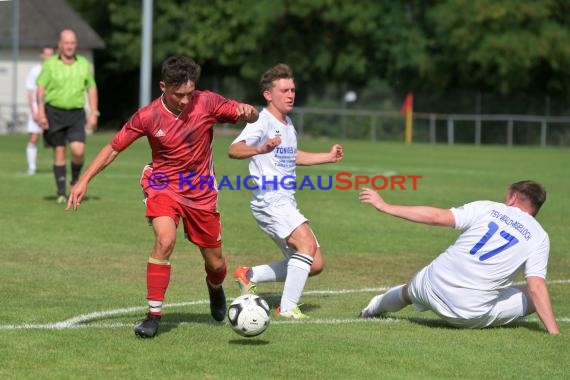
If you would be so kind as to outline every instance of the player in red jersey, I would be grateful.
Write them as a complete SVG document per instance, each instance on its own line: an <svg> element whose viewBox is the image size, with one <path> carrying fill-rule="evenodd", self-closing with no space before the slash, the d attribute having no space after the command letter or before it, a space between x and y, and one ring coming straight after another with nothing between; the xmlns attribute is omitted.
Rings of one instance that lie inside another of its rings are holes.
<svg viewBox="0 0 570 380"><path fill-rule="evenodd" d="M255 122L258 118L258 112L253 106L224 98L214 92L195 90L202 68L191 59L181 56L171 56L163 62L160 86L163 94L149 105L138 110L114 137L99 153L71 190L66 210L77 209L86 194L88 183L136 139L146 135L152 151L152 163L145 167L141 181L145 195L146 215L154 230L155 243L147 265L147 295L149 310L146 319L135 326L135 335L144 338L150 338L156 335L162 313L162 306L170 279L171 269L169 259L175 246L177 225L182 217L185 232L188 239L199 247L205 262L206 280L210 298L210 308L213 319L223 321L226 311L226 300L222 285L227 273L226 259L222 253L220 215L217 209L217 190L215 185L206 180L214 177L212 144L213 140L213 126L217 123Z"/></svg>

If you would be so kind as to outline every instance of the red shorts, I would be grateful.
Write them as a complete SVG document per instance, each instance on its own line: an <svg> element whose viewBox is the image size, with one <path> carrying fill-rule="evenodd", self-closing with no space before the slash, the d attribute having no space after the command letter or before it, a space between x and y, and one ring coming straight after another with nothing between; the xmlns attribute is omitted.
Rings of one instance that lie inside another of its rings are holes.
<svg viewBox="0 0 570 380"><path fill-rule="evenodd" d="M215 211L203 210L190 207L181 204L174 200L166 194L158 193L146 199L146 217L150 220L155 217L166 216L172 217L177 227L182 216L184 225L184 229L187 239L200 247L209 248L216 248L220 247L222 243L221 236L221 228L220 213Z"/></svg>

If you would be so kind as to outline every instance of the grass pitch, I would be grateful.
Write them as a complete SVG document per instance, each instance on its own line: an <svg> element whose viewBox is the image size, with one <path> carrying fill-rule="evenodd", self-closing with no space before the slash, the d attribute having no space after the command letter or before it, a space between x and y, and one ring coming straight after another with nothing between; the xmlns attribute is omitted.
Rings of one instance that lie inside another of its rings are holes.
<svg viewBox="0 0 570 380"><path fill-rule="evenodd" d="M570 343L568 333L570 318L570 255L568 150L522 147L403 144L342 141L346 157L340 164L298 168L299 176L330 176L342 171L371 177L378 174L421 175L416 190L387 190L382 193L391 202L449 207L480 199L503 201L507 185L520 179L536 179L547 187L548 199L537 217L552 238L548 278L553 302L563 336L549 337L535 316L512 327L470 331L450 328L429 313L417 313L411 306L385 320L363 321L355 318L370 298L388 287L404 282L456 239L457 231L420 225L385 216L358 202L358 190L298 191L297 198L301 211L310 219L326 257L326 272L309 280L303 299L303 310L312 317L308 322L290 323L273 321L265 333L252 339L238 337L226 323L216 323L210 318L202 262L198 250L184 239L181 230L172 260L173 272L160 334L153 340L137 340L132 330L133 322L145 316L145 266L153 241L152 229L146 225L139 181L140 171L151 155L145 140L138 141L93 181L79 212L66 212L55 201L50 150L40 149L37 176L26 176L25 136L1 136L0 145L1 252L0 377L6 379L133 379L146 378L189 379L375 379L568 379L570 372ZM225 249L231 273L236 266L269 262L282 257L271 241L257 228L248 208L250 192L222 190L220 194ZM247 175L247 162L227 159L228 138L217 138L215 146L217 175ZM99 134L89 137L87 156L89 162L112 135ZM259 290L273 307L279 302L280 284L261 285ZM298 142L301 150L327 151L334 141L312 140ZM237 286L228 278L225 291L230 298L238 295Z"/></svg>

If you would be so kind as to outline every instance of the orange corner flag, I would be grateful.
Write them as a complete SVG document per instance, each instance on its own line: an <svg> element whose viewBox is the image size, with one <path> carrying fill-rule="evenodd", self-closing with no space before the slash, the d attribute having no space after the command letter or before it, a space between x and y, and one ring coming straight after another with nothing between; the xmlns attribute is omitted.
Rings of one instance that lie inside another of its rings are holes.
<svg viewBox="0 0 570 380"><path fill-rule="evenodd" d="M406 96L401 108L400 112L401 116L403 116L407 114L408 112L413 110L413 95L412 93L408 93Z"/></svg>
<svg viewBox="0 0 570 380"><path fill-rule="evenodd" d="M408 93L400 110L401 116L405 116L406 120L405 127L405 144L412 144L413 119L413 93Z"/></svg>

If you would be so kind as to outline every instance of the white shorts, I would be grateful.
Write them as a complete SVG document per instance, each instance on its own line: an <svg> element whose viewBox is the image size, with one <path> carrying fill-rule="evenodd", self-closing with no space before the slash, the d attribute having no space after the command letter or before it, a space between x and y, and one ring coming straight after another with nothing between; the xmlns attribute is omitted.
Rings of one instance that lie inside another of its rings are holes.
<svg viewBox="0 0 570 380"><path fill-rule="evenodd" d="M251 204L251 211L259 227L274 240L283 253L285 257L289 257L296 252L295 248L287 245L286 240L293 232L296 228L309 220L301 214L302 213L298 210L295 198L283 197L270 202L263 206L255 205Z"/></svg>
<svg viewBox="0 0 570 380"><path fill-rule="evenodd" d="M28 117L27 128L27 132L30 133L41 134L43 133L43 129L34 121L30 115Z"/></svg>
<svg viewBox="0 0 570 380"><path fill-rule="evenodd" d="M414 275L408 286L408 294L415 307L420 311L424 311L431 310L452 325L457 327L466 328L481 328L493 326L501 326L506 325L523 317L526 313L528 302L527 296L518 288L510 287L502 290L499 296L495 301L493 306L484 314L471 318L467 318L459 317L453 310L453 306L445 303L434 293L430 284L426 277L427 266Z"/></svg>

